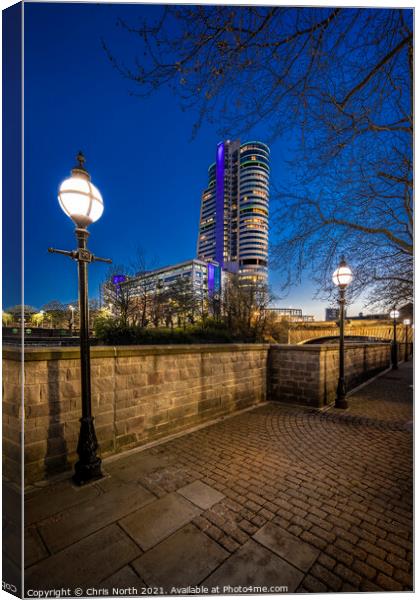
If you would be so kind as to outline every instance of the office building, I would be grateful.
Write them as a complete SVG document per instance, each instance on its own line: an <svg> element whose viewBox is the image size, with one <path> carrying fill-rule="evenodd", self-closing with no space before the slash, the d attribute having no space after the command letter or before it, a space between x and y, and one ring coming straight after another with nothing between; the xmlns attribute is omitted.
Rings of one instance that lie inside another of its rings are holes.
<svg viewBox="0 0 420 600"><path fill-rule="evenodd" d="M336 321L340 319L340 309L338 308L333 307L329 307L325 309L325 321ZM344 314L344 315L347 319L347 309L345 309Z"/></svg>
<svg viewBox="0 0 420 600"><path fill-rule="evenodd" d="M289 322L314 322L314 315L304 315L302 309L290 308L268 308L266 310L267 314L275 316L278 320L285 320Z"/></svg>
<svg viewBox="0 0 420 600"><path fill-rule="evenodd" d="M365 313L361 312L356 316L349 316L347 317L351 320L386 320L390 319L390 317L389 313L387 313L363 314Z"/></svg>
<svg viewBox="0 0 420 600"><path fill-rule="evenodd" d="M220 294L222 282L222 273L219 265L213 261L203 261L196 258L173 265L139 273L134 277L115 276L112 280L113 285L118 288L129 287L131 298L155 297L159 294L162 307L174 300L179 293L193 293L194 297L189 299L195 307L193 311L199 313L203 311L211 310L211 300Z"/></svg>
<svg viewBox="0 0 420 600"><path fill-rule="evenodd" d="M193 290L198 294L206 297L220 292L221 278L220 267L215 261L204 261L197 259L193 259L179 263L143 272L127 280L127 284L134 290L139 289L143 290L145 286L152 291L158 289L165 290L169 290L173 285L181 280L189 282Z"/></svg>
<svg viewBox="0 0 420 600"><path fill-rule="evenodd" d="M227 141L218 143L216 154L216 161L208 168L208 186L202 195L199 234L197 246L197 255L199 259L217 261L224 271L238 274L243 283L249 281L267 283L268 273L268 227L269 205L269 147L263 143L256 141L248 142L241 145L239 141Z"/></svg>

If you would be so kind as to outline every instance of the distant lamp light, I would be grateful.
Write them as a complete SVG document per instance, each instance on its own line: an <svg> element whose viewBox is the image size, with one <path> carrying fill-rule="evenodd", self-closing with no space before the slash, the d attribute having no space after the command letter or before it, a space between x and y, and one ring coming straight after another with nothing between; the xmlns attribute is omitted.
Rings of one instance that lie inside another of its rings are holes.
<svg viewBox="0 0 420 600"><path fill-rule="evenodd" d="M409 351L409 346L408 333L411 322L412 321L408 318L403 320L403 323L405 327L405 349L404 360L408 362L410 352Z"/></svg>
<svg viewBox="0 0 420 600"><path fill-rule="evenodd" d="M390 318L393 319L393 338L391 346L391 359L392 369L397 370L398 368L398 359L399 361L398 353L397 330L397 320L400 314L395 305L390 312Z"/></svg>
<svg viewBox="0 0 420 600"><path fill-rule="evenodd" d="M348 409L348 403L346 397L345 368L344 331L345 309L346 300L345 299L345 292L347 287L351 282L353 278L352 272L350 268L347 264L343 255L338 267L334 272L332 278L333 282L339 289L339 326L340 330L339 343L339 373L335 403L335 408Z"/></svg>
<svg viewBox="0 0 420 600"><path fill-rule="evenodd" d="M68 217L72 219L76 226L84 228L96 221L101 217L104 208L101 194L97 188L91 182L90 176L83 166L85 161L84 155L80 152L77 156L78 165L72 169L70 178L64 180L60 186L58 194L58 199L61 207Z"/></svg>
<svg viewBox="0 0 420 600"><path fill-rule="evenodd" d="M353 279L353 275L343 256L339 265L339 266L334 272L332 277L333 283L341 288L345 288L350 284Z"/></svg>
<svg viewBox="0 0 420 600"><path fill-rule="evenodd" d="M71 311L71 315L69 323L70 329L71 334L73 334L74 322L74 314L75 308L72 304L68 305L68 309Z"/></svg>

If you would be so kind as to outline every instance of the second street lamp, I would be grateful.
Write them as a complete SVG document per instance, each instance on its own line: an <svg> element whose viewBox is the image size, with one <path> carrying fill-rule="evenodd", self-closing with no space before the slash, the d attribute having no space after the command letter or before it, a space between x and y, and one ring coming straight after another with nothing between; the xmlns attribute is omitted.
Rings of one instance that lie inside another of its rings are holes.
<svg viewBox="0 0 420 600"><path fill-rule="evenodd" d="M409 352L408 351L408 332L411 321L410 319L404 319L403 324L404 322L405 330L405 355L404 360L407 361L408 361Z"/></svg>
<svg viewBox="0 0 420 600"><path fill-rule="evenodd" d="M73 335L74 325L74 314L75 308L71 305L69 305L69 308L71 312L70 323L70 335Z"/></svg>
<svg viewBox="0 0 420 600"><path fill-rule="evenodd" d="M390 316L393 321L393 337L391 349L391 355L392 369L397 371L398 367L398 354L397 331L397 320L399 316L399 312L394 305L394 309L390 312Z"/></svg>
<svg viewBox="0 0 420 600"><path fill-rule="evenodd" d="M89 234L87 226L99 219L103 211L103 202L100 192L91 182L90 174L84 168L85 159L81 151L77 156L78 164L72 169L71 176L61 184L58 195L59 204L68 217L69 216L76 226L75 232L78 245L77 250L69 251L49 248L48 251L66 255L78 262L80 331L81 398L82 412L77 450L80 459L75 465L73 480L77 485L82 485L93 479L101 478L101 460L96 454L98 446L94 425L94 419L92 415L91 396L89 325L88 290L87 265L92 262L97 261L111 263L111 259L105 259L94 256L87 248L87 241Z"/></svg>
<svg viewBox="0 0 420 600"><path fill-rule="evenodd" d="M353 278L352 272L350 268L343 257L342 258L339 266L334 272L332 278L334 284L338 286L339 290L340 317L339 321L340 325L339 350L339 374L336 397L335 404L335 408L345 409L349 407L346 399L346 390L344 368L344 362L345 358L344 351L344 329L345 307L345 291L347 287L351 282Z"/></svg>

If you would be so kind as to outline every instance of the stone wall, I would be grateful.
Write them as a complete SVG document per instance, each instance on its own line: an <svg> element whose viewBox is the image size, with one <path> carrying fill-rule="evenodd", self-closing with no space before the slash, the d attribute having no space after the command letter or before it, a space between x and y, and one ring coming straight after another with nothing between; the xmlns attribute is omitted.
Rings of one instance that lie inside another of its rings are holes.
<svg viewBox="0 0 420 600"><path fill-rule="evenodd" d="M266 400L320 407L334 401L338 375L338 347L334 345L275 345L228 344L222 345L95 347L91 348L92 366L92 405L97 435L102 457L131 449L185 430L238 410L256 405ZM25 352L24 375L25 457L25 479L30 483L67 469L75 462L81 410L79 351L75 348L27 348ZM21 407L22 371L20 349L3 349L3 455L4 475L17 482L20 477L22 411ZM349 389L388 367L390 358L390 344L346 344L346 380ZM404 358L401 347L400 360Z"/></svg>
<svg viewBox="0 0 420 600"><path fill-rule="evenodd" d="M14 360L4 359L9 350L3 349L2 373L2 446L3 474L7 474L11 479L19 485L21 481L21 465L22 461L21 442L22 418L22 362L21 364L22 353L20 349L13 350Z"/></svg>
<svg viewBox="0 0 420 600"><path fill-rule="evenodd" d="M328 321L329 322L294 323L289 325L288 340L288 344L298 344L324 337L339 337L339 328L336 322ZM369 338L374 338L388 340L393 340L393 326L392 321L363 321L346 319L345 324L345 336L359 336ZM398 323L396 332L398 341L402 343L405 342L405 337L407 332L407 339L409 343L413 343L413 327L406 328L402 323Z"/></svg>
<svg viewBox="0 0 420 600"><path fill-rule="evenodd" d="M268 345L239 345L92 347L91 352L92 392L92 406L97 434L102 456L120 452L184 430L215 418L266 401L266 373ZM62 348L25 349L25 477L28 484L69 467L75 460L81 410L79 353L78 349ZM15 479L19 463L20 399L20 350L5 348L3 352L4 451L6 476Z"/></svg>
<svg viewBox="0 0 420 600"><path fill-rule="evenodd" d="M334 401L338 378L339 362L339 351L337 345L278 345L270 347L269 356L268 383L268 396L270 400L319 407L324 406ZM347 389L351 389L378 373L386 369L390 363L390 344L366 344L346 344L345 359L345 374Z"/></svg>

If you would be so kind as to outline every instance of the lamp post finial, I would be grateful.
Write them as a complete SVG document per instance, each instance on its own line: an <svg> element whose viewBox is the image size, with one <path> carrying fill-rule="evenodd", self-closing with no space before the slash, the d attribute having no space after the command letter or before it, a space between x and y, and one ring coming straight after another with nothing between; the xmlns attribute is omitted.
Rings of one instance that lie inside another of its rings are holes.
<svg viewBox="0 0 420 600"><path fill-rule="evenodd" d="M84 169L84 164L86 161L85 157L82 151L79 150L78 155L77 153L76 160L79 162L78 167Z"/></svg>

